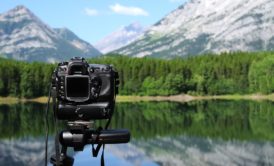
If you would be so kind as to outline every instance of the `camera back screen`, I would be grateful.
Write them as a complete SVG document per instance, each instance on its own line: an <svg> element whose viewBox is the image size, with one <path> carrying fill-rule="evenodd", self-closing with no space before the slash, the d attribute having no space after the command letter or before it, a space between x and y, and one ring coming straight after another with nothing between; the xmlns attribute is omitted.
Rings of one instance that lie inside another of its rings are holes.
<svg viewBox="0 0 274 166"><path fill-rule="evenodd" d="M78 98L76 99L84 98L88 98L89 96L89 78L87 77L67 77L66 83L67 83L66 87L67 97L70 98Z"/></svg>

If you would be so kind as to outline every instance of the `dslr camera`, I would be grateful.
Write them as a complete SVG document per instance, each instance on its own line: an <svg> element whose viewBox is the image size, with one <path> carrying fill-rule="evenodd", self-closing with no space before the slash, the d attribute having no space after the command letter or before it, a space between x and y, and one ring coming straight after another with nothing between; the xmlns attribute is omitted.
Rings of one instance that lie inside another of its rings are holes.
<svg viewBox="0 0 274 166"><path fill-rule="evenodd" d="M70 60L72 61L59 63L57 68L54 73L52 81L52 85L56 88L57 106L57 118L61 120L68 120L72 121L77 120L86 120L107 119L112 116L115 104L115 97L118 93L119 78L118 74L111 65L97 64L88 64L84 58L75 57Z"/></svg>
<svg viewBox="0 0 274 166"><path fill-rule="evenodd" d="M67 121L67 129L60 132L58 132L58 123L55 123L56 136L55 143L56 154L52 156L50 161L54 165L65 165L72 166L74 159L66 154L68 147L72 147L76 151L82 151L85 145L92 144L92 153L95 158L103 144L103 150L106 144L128 143L130 139L130 132L125 129L107 129L115 108L115 98L118 93L119 78L118 74L111 65L99 64L90 64L83 58L79 57L75 57L70 60L71 61L59 63L52 76L51 92L53 100L53 106L55 121L59 120L63 120ZM109 119L104 127L99 127L95 130L94 120ZM103 161L103 157L104 149L103 151L101 157L101 162ZM59 149L59 142L62 146L61 151ZM94 148L93 144L97 144L97 148Z"/></svg>

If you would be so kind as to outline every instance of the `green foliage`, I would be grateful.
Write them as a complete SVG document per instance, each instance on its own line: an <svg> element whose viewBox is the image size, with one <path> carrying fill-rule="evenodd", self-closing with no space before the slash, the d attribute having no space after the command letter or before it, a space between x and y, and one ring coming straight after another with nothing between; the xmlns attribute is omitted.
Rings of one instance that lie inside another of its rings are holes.
<svg viewBox="0 0 274 166"><path fill-rule="evenodd" d="M208 87L208 91L210 95L219 95L228 94L232 94L236 92L237 92L237 86L235 82L231 79L220 79L217 81L213 81Z"/></svg>
<svg viewBox="0 0 274 166"><path fill-rule="evenodd" d="M174 95L184 93L199 95L241 94L252 93L272 93L274 89L274 60L274 53L269 52L249 53L238 52L236 53L224 53L220 55L208 55L193 57L182 59L165 60L150 58L134 58L118 55L114 55L102 56L98 58L93 58L88 60L90 63L111 64L115 66L120 76L120 95ZM4 59L0 59L0 96L17 96L30 98L47 95L48 87L51 75L55 65L42 63L27 63Z"/></svg>
<svg viewBox="0 0 274 166"><path fill-rule="evenodd" d="M259 61L254 61L251 66L249 74L250 89L253 93L254 92L258 91L266 94L268 93L272 93L274 90L274 56L266 56L265 58Z"/></svg>
<svg viewBox="0 0 274 166"><path fill-rule="evenodd" d="M32 63L21 62L17 61L4 59L0 59L0 96L12 96L29 98L47 95L48 91L48 85L50 82L51 75L55 66L51 64L37 63L38 62Z"/></svg>
<svg viewBox="0 0 274 166"><path fill-rule="evenodd" d="M171 74L173 73L169 74L165 77L161 77L158 79L156 79L152 77L147 77L143 82L141 90L143 96L144 95L148 95L152 96L161 95L169 95L180 94L178 93L182 92L182 87L184 80L182 76L177 74Z"/></svg>
<svg viewBox="0 0 274 166"><path fill-rule="evenodd" d="M250 67L252 63L260 61L266 57L274 57L274 53L268 52L257 52L251 53L237 52L235 53L223 53L219 56L215 55L206 55L194 57L191 57L184 59L163 60L150 58L132 58L116 55L110 55L99 58L90 59L90 63L102 63L113 64L117 69L120 75L121 80L120 91L122 95L174 95L184 93L199 95L205 95L238 94L245 94L250 92ZM263 92L263 86L261 89L256 86L252 92ZM267 81L270 76L268 75L266 77ZM274 64L272 61L268 64ZM260 66L260 68L264 68L264 66Z"/></svg>

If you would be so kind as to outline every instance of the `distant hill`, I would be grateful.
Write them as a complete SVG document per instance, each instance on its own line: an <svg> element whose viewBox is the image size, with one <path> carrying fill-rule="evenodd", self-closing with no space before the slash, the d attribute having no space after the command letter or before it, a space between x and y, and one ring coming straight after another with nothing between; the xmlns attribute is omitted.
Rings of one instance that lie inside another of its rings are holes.
<svg viewBox="0 0 274 166"><path fill-rule="evenodd" d="M134 41L141 35L144 33L145 29L143 26L136 22L126 26L122 27L116 31L112 33L96 43L94 46L103 53L108 53L112 51L120 48L129 44Z"/></svg>
<svg viewBox="0 0 274 166"><path fill-rule="evenodd" d="M97 56L101 54L100 52L91 45L78 37L72 32L66 28L60 29L54 29L50 27L44 23L27 8L23 6L18 6L13 9L7 12L0 15L0 54L6 57L18 60L31 61L36 61L53 62L63 60L67 60L74 56L91 57Z"/></svg>
<svg viewBox="0 0 274 166"><path fill-rule="evenodd" d="M139 39L124 47L113 52L130 56L139 57L149 56L154 57L160 57L170 59L178 56L183 57L194 55L209 53L215 53L235 51L248 51L269 50L273 50L274 46L274 0L262 0L258 1L250 0L191 0L188 2L169 14L145 32Z"/></svg>

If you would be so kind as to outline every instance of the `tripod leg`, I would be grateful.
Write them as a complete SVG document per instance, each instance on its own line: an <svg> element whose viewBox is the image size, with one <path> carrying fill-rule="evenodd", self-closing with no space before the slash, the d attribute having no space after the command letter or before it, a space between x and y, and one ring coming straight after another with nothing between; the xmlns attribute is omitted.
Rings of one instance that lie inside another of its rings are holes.
<svg viewBox="0 0 274 166"><path fill-rule="evenodd" d="M67 156L67 147L63 146L62 147L61 154L59 155L60 159L59 157L60 166L73 166L74 161L73 157ZM57 166L56 159L56 155L52 155L50 159L50 162L55 166Z"/></svg>

